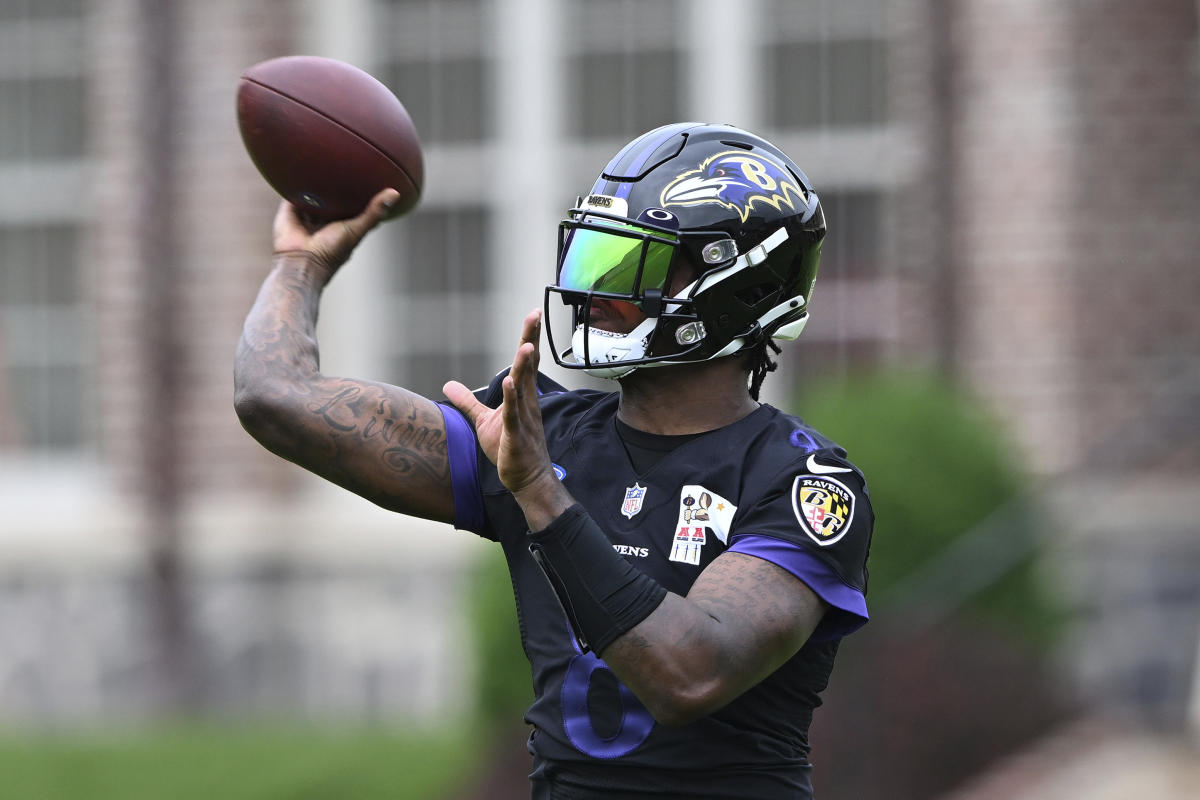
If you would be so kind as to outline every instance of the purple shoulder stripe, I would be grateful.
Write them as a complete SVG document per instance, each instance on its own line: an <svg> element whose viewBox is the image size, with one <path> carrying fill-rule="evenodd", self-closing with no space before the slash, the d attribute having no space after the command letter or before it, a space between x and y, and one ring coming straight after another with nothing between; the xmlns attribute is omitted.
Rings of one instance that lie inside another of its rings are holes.
<svg viewBox="0 0 1200 800"><path fill-rule="evenodd" d="M454 407L439 403L445 424L447 448L454 504L454 528L481 534L484 524L483 502L478 476L476 437L465 417Z"/></svg>
<svg viewBox="0 0 1200 800"><path fill-rule="evenodd" d="M769 536L748 534L734 536L727 550L754 556L770 562L786 570L807 584L830 608L810 637L810 641L825 641L846 636L863 626L869 618L863 593L845 584L828 565L801 546Z"/></svg>

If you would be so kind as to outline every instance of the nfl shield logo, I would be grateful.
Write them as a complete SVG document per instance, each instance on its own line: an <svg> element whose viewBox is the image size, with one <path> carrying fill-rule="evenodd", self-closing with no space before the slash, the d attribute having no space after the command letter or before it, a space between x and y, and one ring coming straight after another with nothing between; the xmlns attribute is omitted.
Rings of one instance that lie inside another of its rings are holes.
<svg viewBox="0 0 1200 800"><path fill-rule="evenodd" d="M628 518L630 518L639 513L642 508L643 501L646 491L646 487L641 487L635 482L635 486L627 488L621 509L621 513Z"/></svg>

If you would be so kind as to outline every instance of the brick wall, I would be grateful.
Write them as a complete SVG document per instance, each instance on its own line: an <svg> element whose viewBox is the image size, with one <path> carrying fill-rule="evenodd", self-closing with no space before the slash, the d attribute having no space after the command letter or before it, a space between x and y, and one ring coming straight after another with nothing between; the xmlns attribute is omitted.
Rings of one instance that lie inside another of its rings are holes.
<svg viewBox="0 0 1200 800"><path fill-rule="evenodd" d="M902 321L905 346L915 357L948 363L999 415L1040 471L1060 472L1088 466L1099 448L1124 453L1114 465L1143 466L1153 461L1194 474L1200 458L1193 427L1200 385L1200 323L1191 308L1200 292L1196 263L1200 185L1200 83L1197 76L1197 5L1190 0L1156 0L1146 3L1054 3L1031 0L909 1L895 5L896 40L889 95L894 117L924 147L915 181L896 193L893 215L900 269L925 282L925 304L909 309Z"/></svg>
<svg viewBox="0 0 1200 800"><path fill-rule="evenodd" d="M958 267L959 337L957 355L962 373L985 401L998 410L1039 468L1054 470L1070 466L1077 457L1079 436L1074 424L1075 385L1069 324L1075 309L1070 293L1074 256L1063 222L1070 204L1073 175L1071 132L1077 120L1070 96L1068 7L1029 0L993 0L958 4L952 37L956 66L954 113L956 227L949 232Z"/></svg>
<svg viewBox="0 0 1200 800"><path fill-rule="evenodd" d="M1194 505L1200 462L1200 316L1194 310L1200 291L1200 38L1195 0L1056 2L1048 0L906 0L893 6L896 33L889 90L894 117L923 147L915 180L897 192L892 214L901 272L925 287L923 304L906 309L901 346L912 360L946 364L995 412L1024 452L1024 464L1055 478L1039 484L1053 510L1047 574L1073 617L1061 654L1067 684L1099 709L1117 710L1149 723L1178 729L1197 671L1197 526Z"/></svg>
<svg viewBox="0 0 1200 800"><path fill-rule="evenodd" d="M1163 0L1134 4L1109 1L1077 4L1073 20L1073 95L1082 121L1072 136L1078 166L1071 193L1071 238L1076 247L1074 336L1081 389L1080 418L1090 446L1106 443L1105 462L1116 468L1137 467L1196 474L1200 461L1196 411L1200 410L1200 318L1195 309L1200 292L1200 81L1198 55L1197 4L1192 0Z"/></svg>

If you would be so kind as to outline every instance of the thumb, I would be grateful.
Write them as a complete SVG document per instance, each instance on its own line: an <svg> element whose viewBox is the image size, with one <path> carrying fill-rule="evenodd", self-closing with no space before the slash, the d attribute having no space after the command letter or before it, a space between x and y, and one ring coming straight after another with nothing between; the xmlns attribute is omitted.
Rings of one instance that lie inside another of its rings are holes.
<svg viewBox="0 0 1200 800"><path fill-rule="evenodd" d="M347 222L360 240L368 232L388 217L395 208L400 199L400 195L398 191L392 188L383 189L373 197L361 214Z"/></svg>
<svg viewBox="0 0 1200 800"><path fill-rule="evenodd" d="M491 409L479 401L471 390L463 384L457 381L449 381L443 387L442 392L452 404L475 426L481 414L491 411Z"/></svg>
<svg viewBox="0 0 1200 800"><path fill-rule="evenodd" d="M364 210L357 216L349 219L328 223L315 234L310 248L323 260L335 268L339 267L348 260L356 247L367 234L388 216L389 211L399 199L399 193L393 189L385 189L375 195Z"/></svg>

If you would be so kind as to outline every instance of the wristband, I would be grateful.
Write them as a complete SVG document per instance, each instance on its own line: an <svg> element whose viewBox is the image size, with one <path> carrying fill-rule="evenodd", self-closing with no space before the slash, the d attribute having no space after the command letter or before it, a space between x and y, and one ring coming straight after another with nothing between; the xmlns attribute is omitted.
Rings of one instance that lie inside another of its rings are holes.
<svg viewBox="0 0 1200 800"><path fill-rule="evenodd" d="M624 633L638 624L657 608L667 593L666 588L628 563L614 551L608 538L581 505L575 503L540 532L530 534L529 551L547 578L562 606L582 651L592 650L598 654Z"/></svg>

